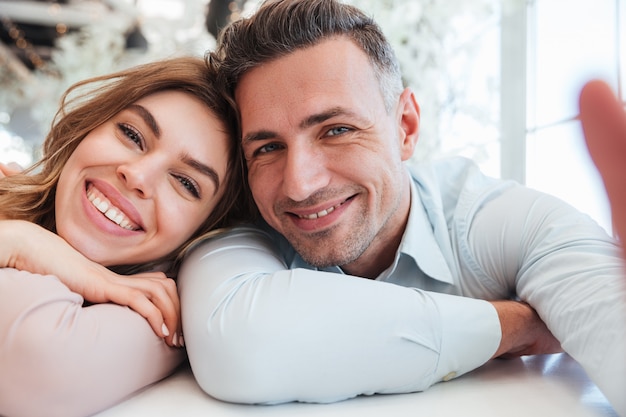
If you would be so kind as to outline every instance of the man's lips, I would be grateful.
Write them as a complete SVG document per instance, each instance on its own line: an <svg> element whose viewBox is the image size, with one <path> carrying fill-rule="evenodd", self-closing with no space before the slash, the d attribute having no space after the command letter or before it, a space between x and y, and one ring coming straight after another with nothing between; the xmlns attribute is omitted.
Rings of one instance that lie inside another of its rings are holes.
<svg viewBox="0 0 626 417"><path fill-rule="evenodd" d="M331 213L343 203L336 205L320 211L315 213L303 215L298 215L296 214L299 218L311 220L316 219L327 216L327 215Z"/></svg>
<svg viewBox="0 0 626 417"><path fill-rule="evenodd" d="M305 213L304 210L292 211L288 211L288 213L301 219L306 220L314 220L322 218L330 214L350 200L355 196L352 196L338 203L329 206L323 209L312 212Z"/></svg>

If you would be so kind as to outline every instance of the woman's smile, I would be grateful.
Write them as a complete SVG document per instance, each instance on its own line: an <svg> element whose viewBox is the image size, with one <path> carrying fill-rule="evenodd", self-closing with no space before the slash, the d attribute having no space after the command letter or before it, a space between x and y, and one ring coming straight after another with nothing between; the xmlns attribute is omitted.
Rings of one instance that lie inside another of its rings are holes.
<svg viewBox="0 0 626 417"><path fill-rule="evenodd" d="M107 218L121 227L128 230L136 231L142 228L134 222L124 213L122 209L116 206L110 201L97 189L92 184L88 184L87 191L87 198L97 210L104 214Z"/></svg>
<svg viewBox="0 0 626 417"><path fill-rule="evenodd" d="M86 135L65 164L58 183L55 204L57 233L89 258L106 266L145 262L150 259L157 259L173 251L185 241L207 217L220 198L219 185L227 170L228 136L220 131L221 124L200 100L178 91L163 91L143 98L130 105ZM217 132L207 141L207 126Z"/></svg>

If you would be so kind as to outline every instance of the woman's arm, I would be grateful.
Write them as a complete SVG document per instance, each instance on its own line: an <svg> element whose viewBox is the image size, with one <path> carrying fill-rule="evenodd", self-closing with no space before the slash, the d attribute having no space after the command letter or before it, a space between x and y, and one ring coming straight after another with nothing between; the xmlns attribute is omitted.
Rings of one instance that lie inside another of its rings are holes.
<svg viewBox="0 0 626 417"><path fill-rule="evenodd" d="M54 275L72 291L79 294L91 303L113 303L129 307L147 319L156 334L165 338L169 345L177 345L181 342L178 337L179 328L180 306L175 282L160 272L143 273L130 276L121 276L88 259L57 235L33 223L19 220L0 220L0 267L7 267L34 273Z"/></svg>
<svg viewBox="0 0 626 417"><path fill-rule="evenodd" d="M118 402L134 392L171 374L184 359L184 350L168 347L150 328L143 317L126 307L108 303L83 307L83 297L71 291L54 276L34 274L9 268L0 268L0 416L18 416L79 417L93 414Z"/></svg>

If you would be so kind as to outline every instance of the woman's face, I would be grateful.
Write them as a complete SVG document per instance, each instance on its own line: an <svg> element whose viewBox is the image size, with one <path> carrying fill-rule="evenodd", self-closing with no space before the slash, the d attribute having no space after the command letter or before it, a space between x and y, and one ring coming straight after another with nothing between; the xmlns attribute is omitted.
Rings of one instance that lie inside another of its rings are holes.
<svg viewBox="0 0 626 417"><path fill-rule="evenodd" d="M141 263L155 260L170 253L187 240L212 211L221 196L228 162L229 139L221 123L208 108L193 96L179 91L164 91L146 97L134 103L88 134L78 146L65 165L59 179L55 202L57 233L90 259L106 266Z"/></svg>

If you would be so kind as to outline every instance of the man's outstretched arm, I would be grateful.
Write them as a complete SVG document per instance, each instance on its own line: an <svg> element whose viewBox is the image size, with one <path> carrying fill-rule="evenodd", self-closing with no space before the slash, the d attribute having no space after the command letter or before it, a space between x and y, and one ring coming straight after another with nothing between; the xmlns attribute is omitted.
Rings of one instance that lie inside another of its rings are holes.
<svg viewBox="0 0 626 417"><path fill-rule="evenodd" d="M579 99L581 120L586 142L592 158L598 169L604 182L612 209L614 228L621 239L626 239L626 113L623 108L624 104L620 103L607 84L595 79L584 86Z"/></svg>

